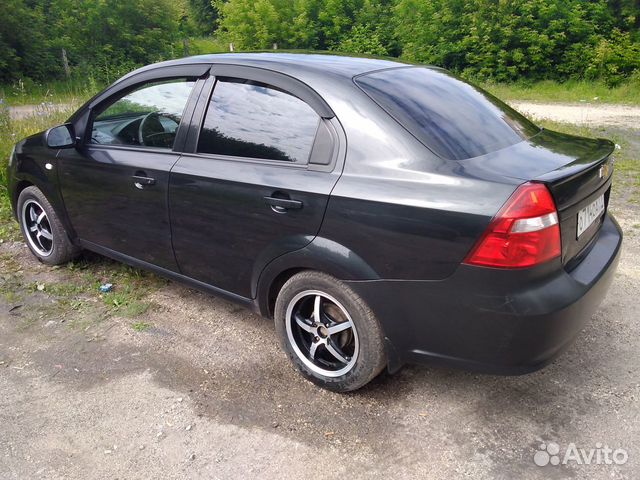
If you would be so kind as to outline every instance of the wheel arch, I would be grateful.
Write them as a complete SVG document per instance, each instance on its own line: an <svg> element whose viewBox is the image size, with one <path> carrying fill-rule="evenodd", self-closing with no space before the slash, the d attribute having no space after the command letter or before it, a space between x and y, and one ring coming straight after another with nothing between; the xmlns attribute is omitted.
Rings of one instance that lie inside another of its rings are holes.
<svg viewBox="0 0 640 480"><path fill-rule="evenodd" d="M278 293L287 280L297 273L304 270L313 270L329 274L341 280L375 280L381 277L358 255L350 249L331 240L321 237L316 237L313 241L303 248L280 256L269 263L262 271L255 285L254 297L260 314L268 318L273 318L273 310Z"/></svg>
<svg viewBox="0 0 640 480"><path fill-rule="evenodd" d="M10 195L11 204L13 211L14 215L17 219L18 215L17 210L17 203L20 193L25 189L31 186L35 186L31 181L22 179L16 182L14 187Z"/></svg>
<svg viewBox="0 0 640 480"><path fill-rule="evenodd" d="M66 214L66 210L61 196L57 187L52 181L45 177L44 179L39 175L35 175L25 172L21 172L14 179L10 188L10 198L11 204L15 218L18 220L17 204L20 194L27 188L33 186L39 189L49 202L63 225L72 242L75 237L75 232Z"/></svg>

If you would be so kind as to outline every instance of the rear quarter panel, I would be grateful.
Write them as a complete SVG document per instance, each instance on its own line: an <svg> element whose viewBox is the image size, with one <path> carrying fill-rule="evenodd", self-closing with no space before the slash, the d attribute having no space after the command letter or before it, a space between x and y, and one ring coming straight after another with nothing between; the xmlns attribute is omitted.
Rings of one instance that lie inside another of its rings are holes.
<svg viewBox="0 0 640 480"><path fill-rule="evenodd" d="M495 214L521 181L513 178L499 177L488 172L477 173L475 165L438 158L355 86L347 97L350 105L330 103L345 129L348 145L344 171L332 193L319 236L343 246L369 265L378 278L435 280L445 278L453 273Z"/></svg>
<svg viewBox="0 0 640 480"><path fill-rule="evenodd" d="M331 198L320 235L336 242L355 252L383 279L426 280L439 280L451 275L483 232L493 216L512 191L512 187L474 180L461 180L456 186L447 186L447 179L441 178L425 183L399 179L387 179L381 180L345 175L340 180Z"/></svg>

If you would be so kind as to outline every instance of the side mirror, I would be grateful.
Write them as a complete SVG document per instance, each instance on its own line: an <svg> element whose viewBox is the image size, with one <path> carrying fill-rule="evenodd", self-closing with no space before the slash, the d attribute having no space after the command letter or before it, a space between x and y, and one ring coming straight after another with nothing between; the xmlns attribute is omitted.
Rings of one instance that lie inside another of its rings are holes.
<svg viewBox="0 0 640 480"><path fill-rule="evenodd" d="M62 124L64 125L57 126L50 129L45 133L47 146L54 149L62 149L75 147L76 143L75 131L71 124Z"/></svg>

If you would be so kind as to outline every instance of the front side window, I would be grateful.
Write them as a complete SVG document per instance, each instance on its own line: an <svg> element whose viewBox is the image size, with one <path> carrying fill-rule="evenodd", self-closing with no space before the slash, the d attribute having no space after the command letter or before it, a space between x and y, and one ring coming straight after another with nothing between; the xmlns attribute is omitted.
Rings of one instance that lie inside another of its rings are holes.
<svg viewBox="0 0 640 480"><path fill-rule="evenodd" d="M91 143L106 145L121 145L172 149L182 115L195 82L184 78L144 84L111 104L94 118L91 136Z"/></svg>
<svg viewBox="0 0 640 480"><path fill-rule="evenodd" d="M219 77L209 104L198 143L198 152L230 156L285 161L304 164L308 161L320 119L317 113L302 100L275 87L253 81Z"/></svg>

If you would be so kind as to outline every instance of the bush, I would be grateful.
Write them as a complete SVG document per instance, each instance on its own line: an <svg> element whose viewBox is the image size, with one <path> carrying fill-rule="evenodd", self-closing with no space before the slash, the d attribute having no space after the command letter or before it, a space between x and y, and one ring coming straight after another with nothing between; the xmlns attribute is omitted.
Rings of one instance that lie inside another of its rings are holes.
<svg viewBox="0 0 640 480"><path fill-rule="evenodd" d="M351 30L342 40L339 44L337 49L343 52L361 54L378 55L383 56L388 54L387 50L383 44L378 33L373 30L369 25L356 25Z"/></svg>
<svg viewBox="0 0 640 480"><path fill-rule="evenodd" d="M9 82L24 77L48 81L65 76L61 50L65 49L71 69L78 71L83 75L90 73L102 81L110 81L123 72L138 66L174 56L173 46L178 34L179 11L172 0L39 0L4 0L0 5L0 81Z"/></svg>
<svg viewBox="0 0 640 480"><path fill-rule="evenodd" d="M403 46L403 55L413 60L435 64L481 78L490 78L500 81L511 81L524 77L534 80L567 78L571 76L581 76L587 69L591 52L602 36L601 31L607 31L614 20L604 0L585 2L578 0L551 1L545 0L518 0L508 1L482 0L434 0L427 2L416 0L400 0L395 9L400 42Z"/></svg>
<svg viewBox="0 0 640 480"><path fill-rule="evenodd" d="M438 65L475 78L506 82L525 79L529 81L599 78L613 86L638 68L640 33L640 5L631 1L580 0L296 0L216 0L220 15L218 35L236 45L237 49L265 49L276 43L285 48L316 48L358 53L402 55L407 60Z"/></svg>
<svg viewBox="0 0 640 480"><path fill-rule="evenodd" d="M332 50L383 55L399 55L410 60L438 65L475 78L501 82L580 79L598 79L614 86L640 68L640 4L636 0L177 0L4 0L0 4L0 82L7 83L25 77L48 82L64 75L61 51L65 48L72 71L80 75L92 75L100 82L108 82L136 66L199 51L200 39L192 48L186 39L215 31L215 45L235 44L236 49L270 49L275 42L281 48Z"/></svg>
<svg viewBox="0 0 640 480"><path fill-rule="evenodd" d="M610 38L601 38L596 47L586 70L586 77L593 79L603 79L610 86L616 86L636 71L636 78L640 77L640 44L631 42L630 35L615 29Z"/></svg>

